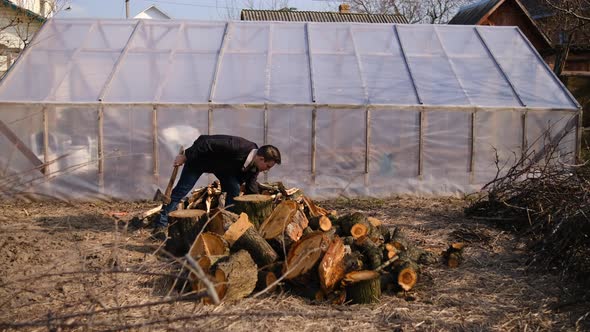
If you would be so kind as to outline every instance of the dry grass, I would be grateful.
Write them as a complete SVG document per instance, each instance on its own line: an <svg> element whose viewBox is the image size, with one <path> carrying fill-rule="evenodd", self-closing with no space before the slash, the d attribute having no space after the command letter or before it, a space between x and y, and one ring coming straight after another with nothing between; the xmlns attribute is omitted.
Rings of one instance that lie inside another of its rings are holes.
<svg viewBox="0 0 590 332"><path fill-rule="evenodd" d="M407 294L384 294L380 304L337 306L313 303L289 294L279 292L216 307L199 304L194 295L182 298L172 287L172 281L178 270L175 261L155 252L159 249L148 239L148 232L144 229L127 229L110 215L114 212L134 212L146 210L154 204L122 202L68 205L64 203L28 203L0 202L0 329L101 331L130 330L220 330L243 331L270 330L293 331L387 331L397 330L436 331L508 331L583 330L589 328L588 304L565 301L568 290L555 275L526 268L529 255L523 243L511 233L500 230L485 222L465 218L462 212L467 203L463 200L399 197L383 200L319 201L320 206L336 210L342 213L360 211L402 228L406 234L424 248L439 253L452 241L464 241L466 262L457 269L450 269L440 264L426 267L416 288Z"/></svg>

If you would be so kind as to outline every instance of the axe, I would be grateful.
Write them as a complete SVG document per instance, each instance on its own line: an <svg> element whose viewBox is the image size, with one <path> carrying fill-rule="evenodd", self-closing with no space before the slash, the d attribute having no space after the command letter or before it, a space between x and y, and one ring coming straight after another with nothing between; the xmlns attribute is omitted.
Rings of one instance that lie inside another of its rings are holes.
<svg viewBox="0 0 590 332"><path fill-rule="evenodd" d="M160 201L165 204L169 204L171 200L170 196L171 194L172 188L176 179L178 171L179 166L178 165L174 165L172 173L165 191L163 195L161 191L162 190L158 189L157 190L154 196L154 200L156 201ZM184 154L184 150L182 146L181 145L179 152L180 156Z"/></svg>

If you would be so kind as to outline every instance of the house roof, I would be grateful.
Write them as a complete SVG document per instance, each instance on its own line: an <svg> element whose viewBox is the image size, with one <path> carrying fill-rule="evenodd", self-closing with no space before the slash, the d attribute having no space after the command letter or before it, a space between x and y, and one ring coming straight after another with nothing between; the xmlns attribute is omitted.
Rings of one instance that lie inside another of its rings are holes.
<svg viewBox="0 0 590 332"><path fill-rule="evenodd" d="M551 46L551 42L537 24L526 8L519 0L483 0L461 7L457 13L447 24L468 25L479 25L503 4L507 1L513 1L522 12L526 18L526 19L534 28L539 36L549 49Z"/></svg>
<svg viewBox="0 0 590 332"><path fill-rule="evenodd" d="M279 22L152 20L54 19L45 23L30 47L0 83L0 102L63 103L123 103L213 105L348 105L388 107L420 106L429 107L492 107L560 109L577 109L578 105L544 62L518 28L458 25Z"/></svg>
<svg viewBox="0 0 590 332"><path fill-rule="evenodd" d="M448 23L449 24L473 25L477 25L483 17L487 14L493 9L497 8L496 6L505 0L483 0L476 2L460 7L459 11L455 15Z"/></svg>
<svg viewBox="0 0 590 332"><path fill-rule="evenodd" d="M553 15L553 11L545 4L543 0L520 0L522 4L527 10L534 19L537 19Z"/></svg>
<svg viewBox="0 0 590 332"><path fill-rule="evenodd" d="M144 18L156 16L155 18L158 18L171 19L171 16L166 13L155 5L150 6L133 17L136 18ZM144 15L146 16L148 17L144 17Z"/></svg>
<svg viewBox="0 0 590 332"><path fill-rule="evenodd" d="M372 14L350 13L329 12L311 11L297 11L275 10L259 10L243 9L241 12L241 20L246 21L281 21L304 22L348 22L371 23L391 23L406 24L410 22L401 14Z"/></svg>
<svg viewBox="0 0 590 332"><path fill-rule="evenodd" d="M32 11L17 5L11 1L7 0L0 0L0 5L4 6L9 7L14 10L20 12L33 19L41 23L45 22L46 18Z"/></svg>

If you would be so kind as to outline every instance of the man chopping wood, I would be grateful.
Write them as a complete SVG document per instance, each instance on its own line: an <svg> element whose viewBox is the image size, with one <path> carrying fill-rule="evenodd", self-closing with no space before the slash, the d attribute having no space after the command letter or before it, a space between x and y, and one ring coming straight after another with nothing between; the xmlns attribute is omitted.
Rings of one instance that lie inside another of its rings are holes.
<svg viewBox="0 0 590 332"><path fill-rule="evenodd" d="M281 164L281 157L280 152L275 146L267 145L259 147L254 143L241 137L225 135L200 135L190 148L186 149L184 153L175 157L174 166L184 165L180 178L170 195L170 203L163 206L159 219L156 223L152 236L156 239L162 241L166 239L166 229L168 225L168 213L175 210L180 200L188 194L203 173L212 173L219 179L222 191L226 193L226 206L232 206L234 197L240 195L240 185L245 182L245 194L258 194L258 185L257 180L258 174L269 170L276 164Z"/></svg>

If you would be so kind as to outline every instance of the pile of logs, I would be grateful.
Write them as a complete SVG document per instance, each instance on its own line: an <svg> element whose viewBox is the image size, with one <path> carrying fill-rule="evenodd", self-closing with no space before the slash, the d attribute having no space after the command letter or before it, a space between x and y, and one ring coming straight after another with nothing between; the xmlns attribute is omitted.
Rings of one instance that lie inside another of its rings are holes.
<svg viewBox="0 0 590 332"><path fill-rule="evenodd" d="M235 198L235 205L225 209L218 185L214 183L206 188L195 190L182 209L169 213L169 237L165 249L177 256L186 255L189 260L196 263L201 273L197 274L193 270L188 277L191 282L190 289L199 292L214 288L215 296L209 296L208 301L230 301L239 299L257 292L268 292L280 287L299 295L318 301L338 304L347 303L371 303L378 302L383 291L409 291L415 286L420 274L420 266L437 260L434 254L421 249L406 239L397 228L385 226L381 221L358 212L340 216L333 211L328 211L316 205L300 191L295 189L287 190L279 183L267 185L263 195L243 195Z"/></svg>

